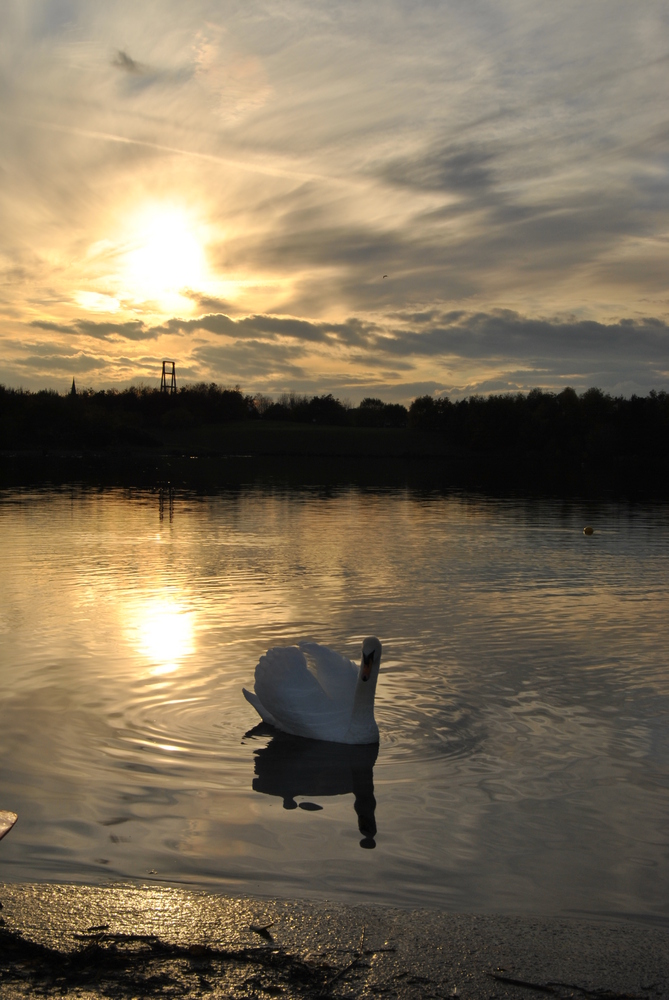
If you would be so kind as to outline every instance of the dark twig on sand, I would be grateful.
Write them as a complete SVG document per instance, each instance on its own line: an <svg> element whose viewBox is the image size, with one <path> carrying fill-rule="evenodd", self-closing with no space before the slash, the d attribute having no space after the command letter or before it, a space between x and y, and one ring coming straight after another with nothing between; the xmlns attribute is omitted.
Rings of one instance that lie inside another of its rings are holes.
<svg viewBox="0 0 669 1000"><path fill-rule="evenodd" d="M528 981L495 973L487 973L487 975L499 982L529 988L542 992L554 994L556 992L553 987L547 984L541 984Z"/></svg>
<svg viewBox="0 0 669 1000"><path fill-rule="evenodd" d="M590 989L575 984L558 981L548 981L544 983L537 983L488 971L487 975L496 980L508 984L523 987L545 993L557 994L559 989L575 990L585 996L595 998L599 1000L648 1000L648 998L639 994L623 993L618 993L605 989Z"/></svg>
<svg viewBox="0 0 669 1000"><path fill-rule="evenodd" d="M359 965L360 961L365 953L364 948L365 930L365 926L363 925L360 944L356 952L354 952L354 959L346 966L341 969L329 979L326 985L328 990L334 982L342 978L355 967Z"/></svg>
<svg viewBox="0 0 669 1000"><path fill-rule="evenodd" d="M620 993L603 988L589 989L576 984L553 981L549 981L548 985L559 987L563 989L575 990L588 997L596 998L596 1000L648 1000L648 996L630 993Z"/></svg>

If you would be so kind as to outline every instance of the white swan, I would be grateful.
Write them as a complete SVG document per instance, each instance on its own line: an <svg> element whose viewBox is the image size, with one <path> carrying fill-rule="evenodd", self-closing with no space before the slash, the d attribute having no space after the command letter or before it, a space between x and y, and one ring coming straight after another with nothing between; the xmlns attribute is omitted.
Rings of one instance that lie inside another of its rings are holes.
<svg viewBox="0 0 669 1000"><path fill-rule="evenodd" d="M380 641L373 636L363 641L360 669L347 658L324 646L311 642L303 642L296 646L271 648L261 658L255 669L255 694L243 688L243 694L265 722L286 733L309 738L347 744L367 744L379 742L379 731L374 716L374 700L382 648Z"/></svg>

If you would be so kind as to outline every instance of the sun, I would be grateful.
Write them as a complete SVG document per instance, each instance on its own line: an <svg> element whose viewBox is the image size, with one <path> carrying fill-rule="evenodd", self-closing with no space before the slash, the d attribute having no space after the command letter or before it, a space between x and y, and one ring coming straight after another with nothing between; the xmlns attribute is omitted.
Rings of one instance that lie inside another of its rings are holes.
<svg viewBox="0 0 669 1000"><path fill-rule="evenodd" d="M140 212L133 227L134 231L125 254L123 281L127 293L135 300L156 302L159 306L168 310L174 307L176 299L183 303L182 291L191 288L202 288L206 281L207 272L205 255L201 241L198 236L198 227L184 210L170 206L155 206Z"/></svg>

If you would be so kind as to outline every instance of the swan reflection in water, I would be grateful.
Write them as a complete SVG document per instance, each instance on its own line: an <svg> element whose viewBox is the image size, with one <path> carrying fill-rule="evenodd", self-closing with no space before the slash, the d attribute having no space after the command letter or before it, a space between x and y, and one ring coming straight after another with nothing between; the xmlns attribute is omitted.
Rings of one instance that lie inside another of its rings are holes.
<svg viewBox="0 0 669 1000"><path fill-rule="evenodd" d="M296 796L318 797L353 794L359 830L363 837L359 846L369 849L374 848L376 831L373 769L378 753L378 743L360 745L340 744L291 736L280 732L262 722L248 732L244 737L272 736L267 745L254 751L255 760L252 787L255 792L281 797L285 809L297 809ZM316 811L323 808L311 802L300 802L300 808Z"/></svg>

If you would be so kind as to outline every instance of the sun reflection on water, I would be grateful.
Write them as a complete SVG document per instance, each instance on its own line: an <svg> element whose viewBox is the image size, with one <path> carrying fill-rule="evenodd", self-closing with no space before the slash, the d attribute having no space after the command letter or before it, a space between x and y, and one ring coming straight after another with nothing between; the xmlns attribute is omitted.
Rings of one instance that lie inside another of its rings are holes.
<svg viewBox="0 0 669 1000"><path fill-rule="evenodd" d="M157 676L174 672L184 660L195 652L195 612L187 607L185 603L170 595L162 595L140 601L128 616L127 632L130 643L140 656L151 663L151 673Z"/></svg>

